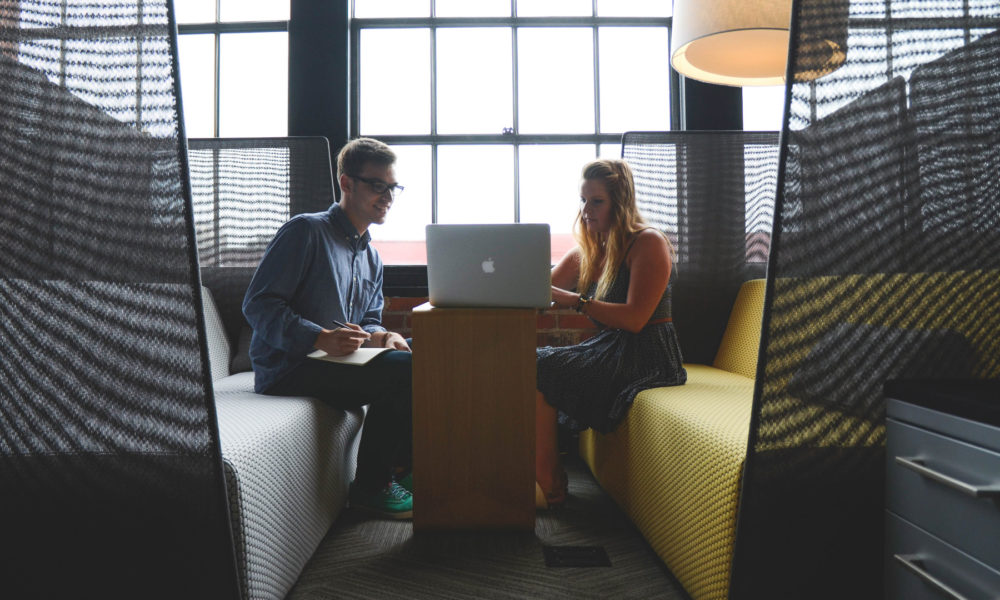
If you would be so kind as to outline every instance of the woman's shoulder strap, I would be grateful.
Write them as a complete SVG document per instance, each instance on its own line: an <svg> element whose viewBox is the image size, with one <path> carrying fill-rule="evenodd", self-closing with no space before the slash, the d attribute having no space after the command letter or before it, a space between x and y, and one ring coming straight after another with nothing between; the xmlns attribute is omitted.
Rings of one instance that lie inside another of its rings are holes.
<svg viewBox="0 0 1000 600"><path fill-rule="evenodd" d="M648 226L643 228L636 231L624 254L623 259L628 257L629 253L634 245L638 240L641 233L648 230L652 230L666 237L666 234L660 230L652 226Z"/></svg>

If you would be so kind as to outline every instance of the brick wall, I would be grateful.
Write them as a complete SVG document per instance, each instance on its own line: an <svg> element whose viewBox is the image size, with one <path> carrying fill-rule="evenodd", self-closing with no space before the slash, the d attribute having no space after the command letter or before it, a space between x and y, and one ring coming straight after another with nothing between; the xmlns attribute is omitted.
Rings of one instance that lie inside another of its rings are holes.
<svg viewBox="0 0 1000 600"><path fill-rule="evenodd" d="M598 331L587 317L568 309L542 311L537 318L537 345L542 346L563 346L576 344L589 338ZM413 308L427 301L427 297L386 297L385 301L386 305L383 311L383 325L389 330L398 332L408 338L413 334L410 314Z"/></svg>

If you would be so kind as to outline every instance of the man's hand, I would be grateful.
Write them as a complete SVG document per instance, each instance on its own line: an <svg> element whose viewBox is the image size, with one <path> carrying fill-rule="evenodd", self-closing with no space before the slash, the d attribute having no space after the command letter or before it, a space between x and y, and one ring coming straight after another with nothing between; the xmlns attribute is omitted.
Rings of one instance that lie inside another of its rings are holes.
<svg viewBox="0 0 1000 600"><path fill-rule="evenodd" d="M323 351L332 356L341 356L352 353L371 337L369 333L363 330L358 325L347 323L350 328L338 328L331 330L324 329L320 332L314 344L315 348Z"/></svg>
<svg viewBox="0 0 1000 600"><path fill-rule="evenodd" d="M403 351L412 351L401 334L393 332L387 332L383 341L383 347Z"/></svg>

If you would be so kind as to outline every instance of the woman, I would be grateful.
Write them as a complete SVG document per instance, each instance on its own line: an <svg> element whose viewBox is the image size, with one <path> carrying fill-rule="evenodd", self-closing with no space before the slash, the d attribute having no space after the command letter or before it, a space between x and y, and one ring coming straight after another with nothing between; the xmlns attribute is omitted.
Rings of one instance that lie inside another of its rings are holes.
<svg viewBox="0 0 1000 600"><path fill-rule="evenodd" d="M536 401L536 503L541 509L564 503L567 492L566 474L559 463L557 444L557 423L577 432L590 427L602 432L612 431L621 422L638 392L650 388L685 384L680 350L670 316L669 284L673 251L667 236L646 224L638 211L632 172L623 160L599 159L584 166L580 210L573 225L577 246L568 252L552 271L552 296L555 308L573 308L589 317L603 329L597 335L580 344L567 347L542 347L537 350L538 391Z"/></svg>

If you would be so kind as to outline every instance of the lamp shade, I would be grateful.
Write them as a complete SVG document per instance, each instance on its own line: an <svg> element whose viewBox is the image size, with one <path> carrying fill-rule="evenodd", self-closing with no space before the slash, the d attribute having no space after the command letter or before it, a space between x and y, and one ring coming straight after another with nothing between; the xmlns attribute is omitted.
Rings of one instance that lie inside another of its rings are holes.
<svg viewBox="0 0 1000 600"><path fill-rule="evenodd" d="M737 86L784 84L787 60L792 0L675 0L671 43L671 61L674 68L684 76L711 83ZM830 15L824 14L818 30L803 22L799 46L800 54L795 77L796 81L812 80L840 68L846 57L846 18L832 19L837 26L831 29ZM810 18L812 14L806 2L802 12L803 18Z"/></svg>

